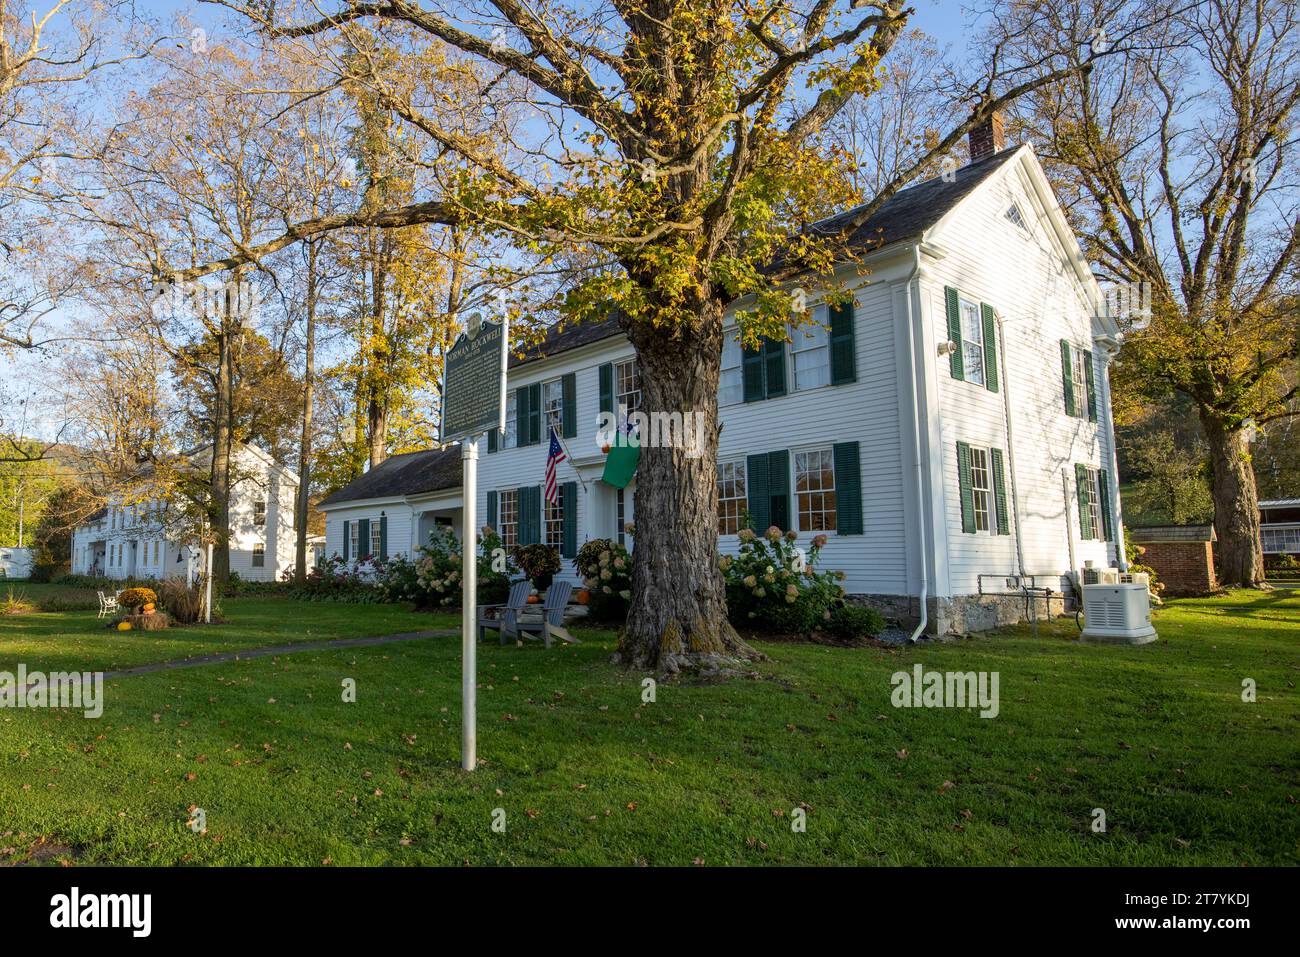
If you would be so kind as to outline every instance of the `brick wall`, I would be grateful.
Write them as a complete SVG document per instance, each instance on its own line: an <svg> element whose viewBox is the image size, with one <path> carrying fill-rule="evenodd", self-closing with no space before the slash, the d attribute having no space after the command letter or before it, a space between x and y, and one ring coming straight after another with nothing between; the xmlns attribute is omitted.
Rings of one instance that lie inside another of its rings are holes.
<svg viewBox="0 0 1300 957"><path fill-rule="evenodd" d="M1138 560L1143 564L1151 566L1165 585L1165 594L1172 596L1189 596L1206 595L1216 590L1217 585L1213 568L1213 548L1211 542L1159 542L1141 543L1146 552Z"/></svg>

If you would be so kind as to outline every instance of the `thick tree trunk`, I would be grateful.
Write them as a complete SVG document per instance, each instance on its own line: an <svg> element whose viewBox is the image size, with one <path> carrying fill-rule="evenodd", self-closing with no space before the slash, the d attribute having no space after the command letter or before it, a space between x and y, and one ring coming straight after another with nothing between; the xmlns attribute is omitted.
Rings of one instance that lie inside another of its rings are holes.
<svg viewBox="0 0 1300 957"><path fill-rule="evenodd" d="M1215 545L1216 567L1219 583L1229 587L1257 588L1264 585L1263 555L1260 534L1257 492L1246 431L1240 428L1229 429L1209 417L1201 416L1210 452L1213 473L1212 490L1215 512L1214 522L1217 539Z"/></svg>
<svg viewBox="0 0 1300 957"><path fill-rule="evenodd" d="M317 246L315 241L307 241L307 263L305 359L302 424L300 443L300 476L295 512L296 529L295 580L300 584L304 582L307 574L307 552L308 522L312 457L312 427L314 399L314 357L315 347Z"/></svg>
<svg viewBox="0 0 1300 957"><path fill-rule="evenodd" d="M716 464L718 439L717 404L722 332L722 305L710 299L702 304L698 326L654 329L643 323L633 326L630 337L636 346L643 412L681 413L686 422L693 413L702 413L703 431L696 456L684 447L656 447L643 440L635 490L635 538L630 609L616 659L633 668L655 668L668 674L683 671L716 672L734 670L741 662L764 657L744 642L727 621L724 581L718 566Z"/></svg>

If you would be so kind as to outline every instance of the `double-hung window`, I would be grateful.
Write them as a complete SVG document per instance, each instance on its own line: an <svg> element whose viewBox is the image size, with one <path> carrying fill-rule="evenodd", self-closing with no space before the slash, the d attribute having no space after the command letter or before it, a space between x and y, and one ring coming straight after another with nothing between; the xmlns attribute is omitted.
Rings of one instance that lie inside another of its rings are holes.
<svg viewBox="0 0 1300 957"><path fill-rule="evenodd" d="M1089 417L1091 387L1090 378L1087 373L1088 360L1086 351L1077 348L1071 350L1072 382L1076 416Z"/></svg>
<svg viewBox="0 0 1300 957"><path fill-rule="evenodd" d="M563 510L563 496L557 496L557 502L551 503L543 497L544 511L544 535L543 544L563 548L564 519Z"/></svg>
<svg viewBox="0 0 1300 957"><path fill-rule="evenodd" d="M354 520L349 523L349 553L352 557L354 561L360 558L358 551L359 521Z"/></svg>
<svg viewBox="0 0 1300 957"><path fill-rule="evenodd" d="M252 551L252 567L257 568L261 568L265 567L265 545L261 543L254 543Z"/></svg>
<svg viewBox="0 0 1300 957"><path fill-rule="evenodd" d="M721 362L719 393L719 405L737 404L743 401L742 349L733 332L729 331L724 334Z"/></svg>
<svg viewBox="0 0 1300 957"><path fill-rule="evenodd" d="M963 298L959 303L960 312L962 343L962 356L965 381L985 385L984 340L984 330L980 304Z"/></svg>
<svg viewBox="0 0 1300 957"><path fill-rule="evenodd" d="M563 379L555 379L543 383L541 388L542 406L546 428L543 437L543 441L549 441L549 429L553 427L559 435L563 435Z"/></svg>
<svg viewBox="0 0 1300 957"><path fill-rule="evenodd" d="M837 515L834 458L830 448L794 453L794 471L798 530L802 532L835 532Z"/></svg>
<svg viewBox="0 0 1300 957"><path fill-rule="evenodd" d="M719 463L717 467L718 483L718 535L736 535L745 524L747 495L745 461L740 461Z"/></svg>
<svg viewBox="0 0 1300 957"><path fill-rule="evenodd" d="M377 518L371 520L370 525L370 550L369 554L376 559L381 555L381 519Z"/></svg>
<svg viewBox="0 0 1300 957"><path fill-rule="evenodd" d="M619 414L630 414L641 409L642 395L635 358L615 363L614 371L615 379L615 407Z"/></svg>
<svg viewBox="0 0 1300 957"><path fill-rule="evenodd" d="M976 532L987 533L992 531L992 477L988 449L971 446L970 453L971 460L970 467L971 491Z"/></svg>
<svg viewBox="0 0 1300 957"><path fill-rule="evenodd" d="M498 531L504 548L514 547L518 542L518 491L513 489L499 491L498 496Z"/></svg>
<svg viewBox="0 0 1300 957"><path fill-rule="evenodd" d="M818 323L792 328L790 333L795 392L830 384L830 365L827 329L823 324ZM815 313L820 316L827 310L819 306Z"/></svg>
<svg viewBox="0 0 1300 957"><path fill-rule="evenodd" d="M518 443L517 400L517 390L512 389L507 392L505 427L501 436L501 445L502 449L515 448Z"/></svg>

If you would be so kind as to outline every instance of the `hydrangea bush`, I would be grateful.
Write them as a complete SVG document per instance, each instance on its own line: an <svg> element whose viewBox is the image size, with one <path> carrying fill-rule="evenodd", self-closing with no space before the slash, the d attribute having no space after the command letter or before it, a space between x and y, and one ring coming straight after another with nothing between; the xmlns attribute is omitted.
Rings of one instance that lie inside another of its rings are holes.
<svg viewBox="0 0 1300 957"><path fill-rule="evenodd" d="M420 604L429 607L445 607L458 604L461 595L463 570L460 543L450 526L439 526L431 534L429 544L418 549L415 564L419 595L416 599Z"/></svg>
<svg viewBox="0 0 1300 957"><path fill-rule="evenodd" d="M779 633L796 634L808 632L831 621L833 612L844 600L843 573L817 571L818 557L827 540L825 535L815 536L806 554L796 546L797 535L793 530L785 532L772 525L761 537L749 529L741 529L739 555L720 557L720 566L724 576L729 613L733 626L745 628L761 628Z"/></svg>
<svg viewBox="0 0 1300 957"><path fill-rule="evenodd" d="M584 586L590 591L589 612L593 620L621 623L626 620L631 596L631 556L624 546L608 539L594 539L585 543L574 560L575 569L583 576Z"/></svg>

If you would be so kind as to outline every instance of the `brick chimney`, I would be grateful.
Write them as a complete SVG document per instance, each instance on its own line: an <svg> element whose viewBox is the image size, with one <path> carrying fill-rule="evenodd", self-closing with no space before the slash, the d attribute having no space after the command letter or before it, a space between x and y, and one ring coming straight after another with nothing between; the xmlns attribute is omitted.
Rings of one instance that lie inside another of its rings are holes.
<svg viewBox="0 0 1300 957"><path fill-rule="evenodd" d="M968 135L969 144L970 162L974 163L987 158L1002 150L1005 146L1005 139L1002 114L995 110L991 115L970 131Z"/></svg>

